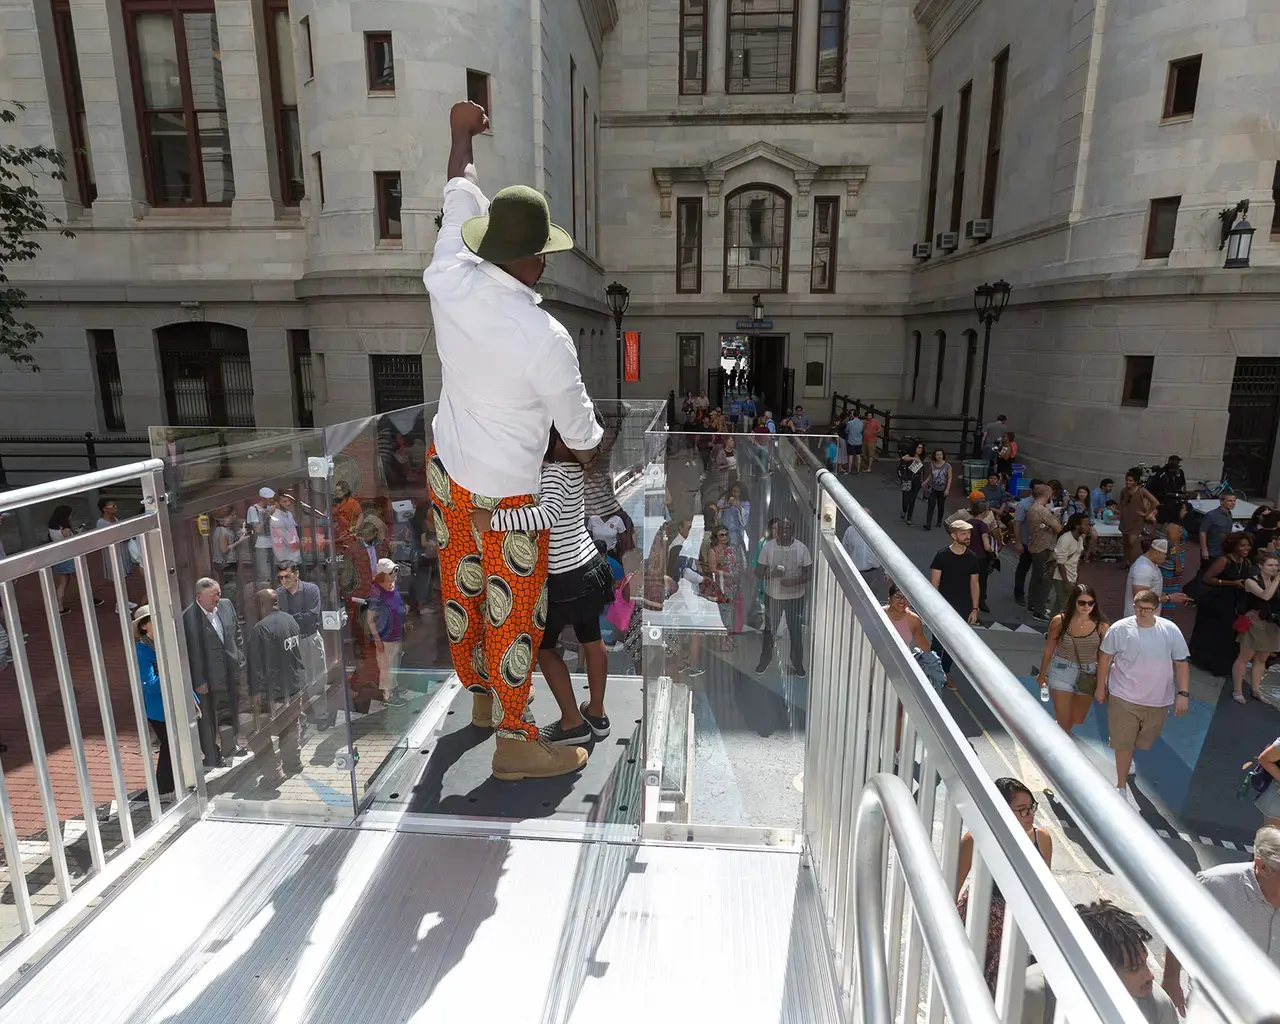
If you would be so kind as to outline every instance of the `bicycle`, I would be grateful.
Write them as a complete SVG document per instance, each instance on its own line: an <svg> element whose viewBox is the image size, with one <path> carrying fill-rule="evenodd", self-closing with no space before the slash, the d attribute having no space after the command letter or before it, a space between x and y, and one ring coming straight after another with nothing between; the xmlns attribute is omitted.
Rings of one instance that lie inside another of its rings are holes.
<svg viewBox="0 0 1280 1024"><path fill-rule="evenodd" d="M1228 479L1212 482L1205 480L1199 481L1200 489L1199 498L1217 499L1226 494L1231 494L1243 501L1245 497L1244 493L1232 487Z"/></svg>

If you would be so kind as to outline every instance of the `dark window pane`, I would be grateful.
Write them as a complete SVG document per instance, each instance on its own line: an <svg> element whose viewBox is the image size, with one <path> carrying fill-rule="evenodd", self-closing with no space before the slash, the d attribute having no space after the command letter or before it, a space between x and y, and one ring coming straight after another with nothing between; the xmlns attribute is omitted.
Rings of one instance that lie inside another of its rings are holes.
<svg viewBox="0 0 1280 1024"><path fill-rule="evenodd" d="M845 33L845 0L821 0L819 20L816 88L818 92L839 92L842 87L843 73L843 41Z"/></svg>
<svg viewBox="0 0 1280 1024"><path fill-rule="evenodd" d="M491 116L490 75L479 71L467 70L466 75L468 100L479 105Z"/></svg>
<svg viewBox="0 0 1280 1024"><path fill-rule="evenodd" d="M423 404L424 394L422 359L417 355L375 355L370 357L375 413L379 414Z"/></svg>
<svg viewBox="0 0 1280 1024"><path fill-rule="evenodd" d="M681 90L683 94L699 95L705 91L706 29L704 0L683 0L681 24Z"/></svg>
<svg viewBox="0 0 1280 1024"><path fill-rule="evenodd" d="M1180 197L1167 197L1152 201L1150 206L1147 241L1145 255L1148 259L1168 257L1173 249L1175 238L1177 216L1180 204Z"/></svg>
<svg viewBox="0 0 1280 1024"><path fill-rule="evenodd" d="M185 118L182 113L157 113L146 115L147 142L150 158L152 185L156 202L161 205L188 204L194 202L194 190Z"/></svg>
<svg viewBox="0 0 1280 1024"><path fill-rule="evenodd" d="M811 291L822 292L834 290L835 254L836 248L838 199L831 197L815 198L814 213L814 233L811 266Z"/></svg>
<svg viewBox="0 0 1280 1024"><path fill-rule="evenodd" d="M401 215L401 181L399 173L381 173L376 176L378 210L379 216L379 240L393 240L402 238Z"/></svg>
<svg viewBox="0 0 1280 1024"><path fill-rule="evenodd" d="M125 427L123 411L122 386L113 330L91 330L89 333L93 347L97 373L104 428L108 431L123 431Z"/></svg>
<svg viewBox="0 0 1280 1024"><path fill-rule="evenodd" d="M678 275L677 290L681 292L700 292L701 252L701 201L696 199L680 199L678 203Z"/></svg>
<svg viewBox="0 0 1280 1024"><path fill-rule="evenodd" d="M1170 62L1164 117L1192 116L1195 110L1201 66L1201 55Z"/></svg>
<svg viewBox="0 0 1280 1024"><path fill-rule="evenodd" d="M748 188L732 195L726 205L725 240L725 290L749 292L785 290L786 249L789 220L789 201L784 195L761 188Z"/></svg>
<svg viewBox="0 0 1280 1024"><path fill-rule="evenodd" d="M366 34L367 48L367 61L368 87L370 91L390 92L395 90L393 51L392 46L392 38L390 33Z"/></svg>
<svg viewBox="0 0 1280 1024"><path fill-rule="evenodd" d="M824 376L825 364L820 361L811 361L806 364L805 381L805 387L822 387L824 384Z"/></svg>
<svg viewBox="0 0 1280 1024"><path fill-rule="evenodd" d="M729 20L729 42L728 93L787 93L793 91L792 71L794 62L794 0L731 0Z"/></svg>
<svg viewBox="0 0 1280 1024"><path fill-rule="evenodd" d="M301 141L297 109L282 110L281 119L283 137L280 141L284 156L284 164L285 174L284 189L286 205L297 206L305 193L305 185L301 152Z"/></svg>
<svg viewBox="0 0 1280 1024"><path fill-rule="evenodd" d="M183 108L183 104L179 64L172 15L165 13L146 13L135 16L135 27L139 69L144 105L149 109Z"/></svg>

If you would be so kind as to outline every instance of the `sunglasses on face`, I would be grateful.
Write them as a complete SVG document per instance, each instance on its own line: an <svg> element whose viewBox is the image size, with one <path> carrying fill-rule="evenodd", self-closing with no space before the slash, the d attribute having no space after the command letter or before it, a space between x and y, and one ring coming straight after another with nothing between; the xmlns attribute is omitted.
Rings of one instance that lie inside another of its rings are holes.
<svg viewBox="0 0 1280 1024"><path fill-rule="evenodd" d="M1036 801L1032 800L1026 807L1013 808L1015 814L1019 816L1030 816L1034 814L1038 806Z"/></svg>
<svg viewBox="0 0 1280 1024"><path fill-rule="evenodd" d="M1093 600L1081 599L1076 602L1077 607L1094 607L1097 603Z"/></svg>

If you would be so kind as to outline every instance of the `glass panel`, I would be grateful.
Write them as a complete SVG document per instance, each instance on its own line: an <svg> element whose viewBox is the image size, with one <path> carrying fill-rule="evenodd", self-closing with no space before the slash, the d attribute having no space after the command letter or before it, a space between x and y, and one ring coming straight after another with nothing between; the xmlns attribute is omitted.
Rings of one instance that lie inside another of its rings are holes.
<svg viewBox="0 0 1280 1024"><path fill-rule="evenodd" d="M274 34L279 85L280 104L284 107L297 107L296 75L290 22L287 10L278 10L274 16Z"/></svg>
<svg viewBox="0 0 1280 1024"><path fill-rule="evenodd" d="M679 288L683 291L697 291L700 285L699 276L699 266L701 247L700 231L701 203L695 200L682 200L679 204Z"/></svg>
<svg viewBox="0 0 1280 1024"><path fill-rule="evenodd" d="M194 191L185 116L180 113L156 113L147 115L145 120L148 137L148 148L152 170L151 178L157 205L189 204L193 202Z"/></svg>
<svg viewBox="0 0 1280 1024"><path fill-rule="evenodd" d="M301 144L298 111L294 109L285 109L281 116L283 137L281 141L284 150L286 179L284 185L286 205L297 206L305 192L305 185L302 162Z"/></svg>
<svg viewBox="0 0 1280 1024"><path fill-rule="evenodd" d="M661 787L645 785L644 822L799 829L810 640L811 584L816 522L812 495L801 482L813 472L800 465L794 446L801 443L824 457L831 438L739 433L651 433L645 479L647 539L643 623L646 694L646 764L661 763Z"/></svg>
<svg viewBox="0 0 1280 1024"><path fill-rule="evenodd" d="M842 79L841 56L841 43L844 33L844 10L845 0L822 0L820 11L816 89L820 92L832 92L839 91Z"/></svg>
<svg viewBox="0 0 1280 1024"><path fill-rule="evenodd" d="M727 203L726 244L726 288L730 291L781 291L783 287L789 205L786 198L771 191L753 189L735 194Z"/></svg>
<svg viewBox="0 0 1280 1024"><path fill-rule="evenodd" d="M183 108L180 72L172 15L165 13L136 14L134 23L137 42L137 54L144 105L149 109Z"/></svg>
<svg viewBox="0 0 1280 1024"><path fill-rule="evenodd" d="M783 93L792 91L794 0L732 0L729 23L729 74L728 91L732 93Z"/></svg>
<svg viewBox="0 0 1280 1024"><path fill-rule="evenodd" d="M836 207L834 200L820 199L815 201L814 212L815 216L811 274L811 291L830 291L833 285L832 251L835 232L834 218Z"/></svg>
<svg viewBox="0 0 1280 1024"><path fill-rule="evenodd" d="M225 110L225 97L217 23L213 13L184 13L183 23L186 40L188 69L193 106L197 110Z"/></svg>
<svg viewBox="0 0 1280 1024"><path fill-rule="evenodd" d="M393 91L395 86L392 41L389 35L368 37L368 63L369 89L376 91Z"/></svg>
<svg viewBox="0 0 1280 1024"><path fill-rule="evenodd" d="M230 203L235 196L234 176L227 118L221 111L196 114L199 133L198 142L204 178L206 203Z"/></svg>
<svg viewBox="0 0 1280 1024"><path fill-rule="evenodd" d="M380 177L378 181L380 206L382 213L382 237L386 239L400 239L402 235L400 215L401 211L401 181L399 175Z"/></svg>
<svg viewBox="0 0 1280 1024"><path fill-rule="evenodd" d="M705 24L704 20L705 12L703 0L685 0L682 23L683 80L684 92L692 94L701 93L703 86L705 51L704 42Z"/></svg>
<svg viewBox="0 0 1280 1024"><path fill-rule="evenodd" d="M173 516L176 578L185 610L182 622L193 683L201 692L200 744L214 810L279 818L333 816L349 819L355 808L350 765L338 756L350 744L350 717L342 668L341 629L326 629L322 612L341 608L336 581L328 480L313 476L313 457L322 466L323 438L319 431L284 429L237 429L219 425L212 428L156 427L150 431L153 454L165 461L170 510Z"/></svg>

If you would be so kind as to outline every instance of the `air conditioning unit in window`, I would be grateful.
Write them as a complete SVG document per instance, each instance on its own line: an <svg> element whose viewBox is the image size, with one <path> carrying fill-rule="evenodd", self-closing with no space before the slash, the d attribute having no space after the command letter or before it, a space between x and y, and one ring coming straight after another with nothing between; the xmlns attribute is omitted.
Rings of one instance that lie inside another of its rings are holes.
<svg viewBox="0 0 1280 1024"><path fill-rule="evenodd" d="M965 232L966 239L978 242L990 239L992 232L992 221L988 217L967 221Z"/></svg>
<svg viewBox="0 0 1280 1024"><path fill-rule="evenodd" d="M958 248L959 240L957 232L942 232L936 235L935 248L944 253L949 253L953 252Z"/></svg>
<svg viewBox="0 0 1280 1024"><path fill-rule="evenodd" d="M929 242L918 242L913 245L912 254L913 259L924 261L929 259L932 253L932 248Z"/></svg>

